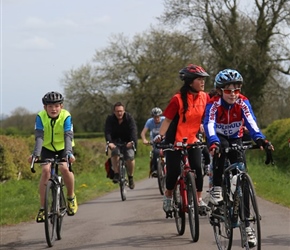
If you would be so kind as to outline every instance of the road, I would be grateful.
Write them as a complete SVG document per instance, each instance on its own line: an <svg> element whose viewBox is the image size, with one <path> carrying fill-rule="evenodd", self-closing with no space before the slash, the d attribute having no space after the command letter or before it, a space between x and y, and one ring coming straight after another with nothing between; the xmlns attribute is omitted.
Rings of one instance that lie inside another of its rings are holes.
<svg viewBox="0 0 290 250"><path fill-rule="evenodd" d="M173 250L179 249L184 250L196 248L202 250L217 250L211 226L209 225L207 217L201 217L200 222L200 237L197 243L192 243L188 225L183 236L178 236L176 231L174 219L166 219L162 207L162 197L159 192L156 179L147 179L136 183L136 189L127 191L127 200L122 203L118 190L86 203L79 206L79 211L74 217L65 217L64 222L62 240L55 242L53 249L70 250L104 249L115 250L145 249L148 250L152 249L156 250L160 249ZM290 250L290 209L259 199L258 198L259 207L262 218L262 250ZM32 221L14 226L6 226L1 228L1 250L7 249L34 250L47 249L44 232L44 224ZM236 229L232 249L242 249L239 245L240 239L238 229Z"/></svg>

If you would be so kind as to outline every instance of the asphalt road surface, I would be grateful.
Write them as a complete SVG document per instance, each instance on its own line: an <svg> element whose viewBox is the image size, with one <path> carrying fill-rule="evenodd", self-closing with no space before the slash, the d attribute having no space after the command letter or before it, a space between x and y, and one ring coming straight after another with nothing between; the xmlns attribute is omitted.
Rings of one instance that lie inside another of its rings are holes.
<svg viewBox="0 0 290 250"><path fill-rule="evenodd" d="M200 237L197 243L192 242L188 225L187 223L186 227L185 234L181 236L177 235L174 219L166 219L165 214L162 209L162 197L159 192L157 183L157 179L147 179L136 183L136 189L127 191L127 201L121 201L119 190L108 194L79 206L79 211L75 216L71 217L66 216L64 220L62 240L56 241L52 249L71 250L103 249L114 250L120 250L141 249L148 250L152 249L181 250L193 249L206 250L216 250L217 248L214 240L213 231L208 221L208 217L200 217ZM259 207L262 218L261 224L262 230L262 250L290 250L290 209L259 199L258 198ZM1 243L0 249L39 250L48 248L46 243L44 231L44 224L33 222L23 223L18 225L1 227L0 243ZM232 250L241 249L240 245L240 236L237 228L235 231Z"/></svg>

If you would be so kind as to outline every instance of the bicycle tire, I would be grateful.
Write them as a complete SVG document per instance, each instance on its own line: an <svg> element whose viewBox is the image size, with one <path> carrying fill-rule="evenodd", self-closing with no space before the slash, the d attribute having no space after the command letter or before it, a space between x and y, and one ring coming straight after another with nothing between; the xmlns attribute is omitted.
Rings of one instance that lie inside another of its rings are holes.
<svg viewBox="0 0 290 250"><path fill-rule="evenodd" d="M244 226L245 227L241 228L240 227L242 238L244 234L245 236L243 237L247 237L245 230L246 227L251 227L255 234L256 240L256 245L249 245L249 242L245 241L245 247L246 249L257 250L261 250L261 227L260 220L261 218L259 212L258 205L254 188L251 178L246 172L242 176L241 185L242 191L242 195L243 195L241 204L240 209L240 216Z"/></svg>
<svg viewBox="0 0 290 250"><path fill-rule="evenodd" d="M179 181L174 189L173 196L173 210L176 226L177 231L179 235L183 235L185 231L185 211L183 211L183 204L182 197L180 191L180 183Z"/></svg>
<svg viewBox="0 0 290 250"><path fill-rule="evenodd" d="M233 231L231 219L232 209L232 203L230 200L228 195L226 183L224 183L222 189L223 187L223 193L224 201L222 205L218 207L212 206L212 211L210 217L210 224L212 225L214 233L214 237L218 248L220 250L231 250L233 237Z"/></svg>
<svg viewBox="0 0 290 250"><path fill-rule="evenodd" d="M161 195L164 195L165 191L166 179L166 177L164 169L164 161L163 163L159 157L157 160L157 172L158 184L159 190Z"/></svg>
<svg viewBox="0 0 290 250"><path fill-rule="evenodd" d="M196 188L195 177L193 172L188 172L186 176L186 183L187 197L188 205L187 209L188 215L189 224L191 235L193 242L197 242L199 238L199 210L197 200L197 195Z"/></svg>
<svg viewBox="0 0 290 250"><path fill-rule="evenodd" d="M126 168L123 161L120 160L120 182L119 180L120 192L122 201L125 201L127 197L126 196L126 186L127 182L126 177Z"/></svg>
<svg viewBox="0 0 290 250"><path fill-rule="evenodd" d="M56 226L57 222L56 205L56 194L55 183L51 180L49 180L46 187L45 198L44 211L45 209L45 221L44 226L45 224L45 230L46 240L49 247L52 247L54 243L56 236Z"/></svg>
<svg viewBox="0 0 290 250"><path fill-rule="evenodd" d="M59 200L59 213L57 217L56 231L57 235L57 239L60 240L62 239L61 234L63 221L63 217L64 217L67 211L67 206L65 197L63 191L63 179L61 179L60 187Z"/></svg>

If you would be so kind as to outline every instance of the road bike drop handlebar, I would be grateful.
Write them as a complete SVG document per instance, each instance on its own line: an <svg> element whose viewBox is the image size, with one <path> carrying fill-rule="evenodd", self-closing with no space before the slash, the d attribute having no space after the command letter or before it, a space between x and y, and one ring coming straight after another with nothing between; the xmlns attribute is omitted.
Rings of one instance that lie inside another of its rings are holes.
<svg viewBox="0 0 290 250"><path fill-rule="evenodd" d="M116 142L112 142L114 144L118 147L123 147L127 145L129 143L127 142L120 142L122 143L118 142L120 143ZM110 142L108 141L107 140L105 152L107 156L108 154L109 144ZM136 149L134 141L130 141L132 142L132 148L134 151L135 153L136 151Z"/></svg>
<svg viewBox="0 0 290 250"><path fill-rule="evenodd" d="M223 147L219 152L216 152L216 154L221 153L220 151L223 153L227 153L231 151L238 151L242 152L247 150L248 149L260 149L260 148L257 144L253 144L252 141L243 141L243 145L233 144L231 146L224 148ZM273 166L275 164L272 155L272 150L270 149L271 143L272 142L267 142L266 146L264 147L266 154L266 158L265 163L267 166L270 162Z"/></svg>
<svg viewBox="0 0 290 250"><path fill-rule="evenodd" d="M187 143L187 138L185 138L184 137L183 142L178 142L175 144L170 144L172 143L166 144L162 143L164 142L156 143L155 144L156 148L163 149L163 151L167 151L184 150L190 148L202 148L206 146L207 145L206 142L202 142L198 141L194 143Z"/></svg>
<svg viewBox="0 0 290 250"><path fill-rule="evenodd" d="M39 164L44 163L52 163L52 164L54 163L59 164L61 162L67 162L68 167L70 172L73 172L72 167L72 163L69 162L69 156L66 156L66 159L57 159L58 155L55 155L55 158L48 159L44 160L37 160L37 157L33 156L31 164L31 172L34 173L36 172L34 168L34 164L37 163Z"/></svg>

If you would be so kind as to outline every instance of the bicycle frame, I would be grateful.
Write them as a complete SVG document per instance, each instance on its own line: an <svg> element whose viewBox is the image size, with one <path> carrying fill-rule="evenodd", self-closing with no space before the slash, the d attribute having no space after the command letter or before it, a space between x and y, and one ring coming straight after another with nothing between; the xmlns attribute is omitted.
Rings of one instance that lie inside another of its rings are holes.
<svg viewBox="0 0 290 250"><path fill-rule="evenodd" d="M45 214L45 230L46 240L49 247L52 247L56 237L59 241L61 238L62 221L64 216L67 212L66 202L63 191L63 182L62 178L58 173L58 165L62 162L67 162L70 171L72 172L72 168L70 163L68 161L68 157L66 160L62 160L58 159L58 154L53 159L49 159L37 161L35 157L33 157L31 165L31 172L35 174L34 164L37 163L41 164L46 163L46 164L51 163L50 170L51 175L47 184L45 194L45 202L44 206Z"/></svg>
<svg viewBox="0 0 290 250"><path fill-rule="evenodd" d="M231 151L243 152L248 149L258 149L258 146L248 142L244 142L243 145L239 145L235 144L221 151L226 154L225 165L222 184L224 204L221 206L215 206L211 203L212 212L210 216L210 223L213 227L216 242L219 249L230 250L232 245L233 233L233 228L239 227L241 236L241 247L248 249L261 250L261 240L260 217L253 184L251 179L247 172L243 161L236 163L230 164L227 154ZM250 227L250 230L255 233L255 243L248 241L248 237L246 227ZM270 159L272 160L272 156L270 152L267 152L267 159L265 163ZM233 183L236 183L236 187L233 189ZM250 244L256 244L251 246Z"/></svg>
<svg viewBox="0 0 290 250"><path fill-rule="evenodd" d="M127 142L115 142L114 144L118 147L120 151L119 158L118 166L119 168L119 176L120 174L119 182L121 197L122 201L125 201L126 199L126 191L125 187L129 184L128 183L126 176L127 168L126 163L124 157L125 152L126 148ZM109 143L108 141L106 147L105 153L106 151L106 155L108 155ZM136 151L136 149L134 143L133 144L133 150Z"/></svg>
<svg viewBox="0 0 290 250"><path fill-rule="evenodd" d="M188 148L201 148L206 144L198 142L190 144L187 143L187 138L184 138L182 142L178 142L174 145L170 144L169 145L159 144L156 145L157 148L161 148L165 151L171 151L180 150L181 154L180 165L181 170L180 174L177 179L175 187L173 191L173 209L176 225L177 230L179 235L183 235L185 230L185 213L189 214L188 215L189 223L191 235L193 242L197 242L199 238L199 216L197 196L195 180L195 171L191 170L189 161L188 156ZM166 218L172 217L172 211L166 213Z"/></svg>

